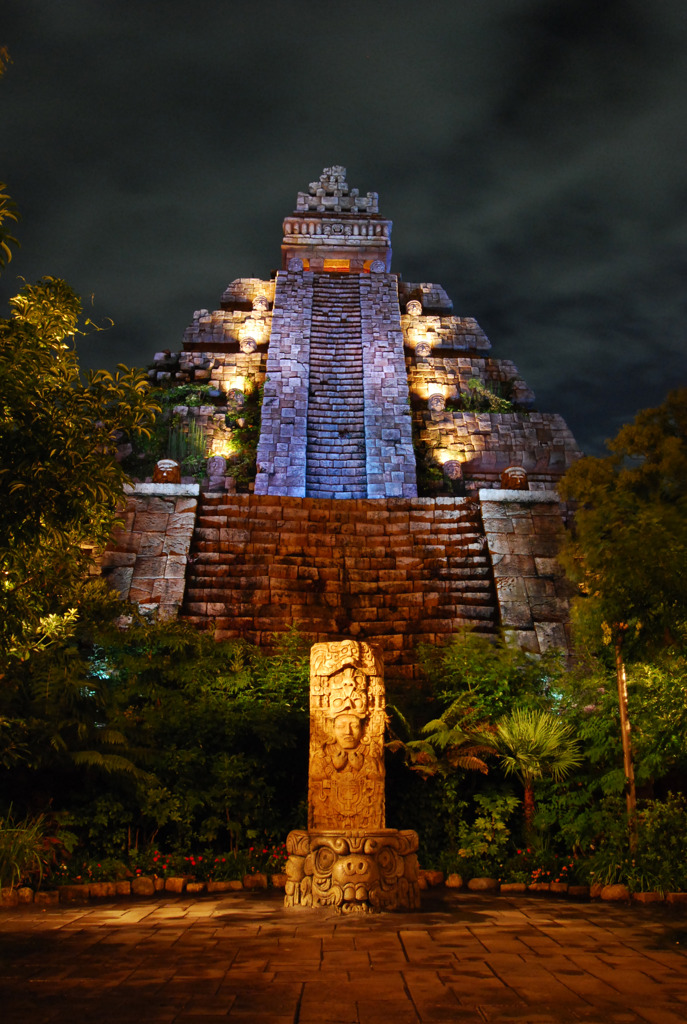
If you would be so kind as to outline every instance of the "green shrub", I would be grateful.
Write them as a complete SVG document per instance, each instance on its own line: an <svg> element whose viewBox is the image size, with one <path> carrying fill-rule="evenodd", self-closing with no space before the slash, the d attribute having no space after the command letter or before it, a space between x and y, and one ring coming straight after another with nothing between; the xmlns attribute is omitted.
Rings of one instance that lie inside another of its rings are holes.
<svg viewBox="0 0 687 1024"><path fill-rule="evenodd" d="M473 821L462 820L458 826L458 848L447 851L442 855L441 866L446 873L456 872L468 878L479 876L499 877L511 843L511 831L508 823L520 801L515 796L475 794L474 801L476 808Z"/></svg>
<svg viewBox="0 0 687 1024"><path fill-rule="evenodd" d="M586 866L588 881L604 885L618 883L626 884L633 891L687 891L687 860L685 856L685 836L687 832L687 801L684 796L669 794L665 801L648 800L640 809L638 816L638 843L636 851L630 851L627 831L624 827L607 834L591 851Z"/></svg>
<svg viewBox="0 0 687 1024"><path fill-rule="evenodd" d="M60 829L58 825L42 814L32 818L28 816L19 821L14 820L11 808L0 820L0 888L11 888L24 884L39 885L45 873L50 870L57 857L67 849L76 838L69 833Z"/></svg>

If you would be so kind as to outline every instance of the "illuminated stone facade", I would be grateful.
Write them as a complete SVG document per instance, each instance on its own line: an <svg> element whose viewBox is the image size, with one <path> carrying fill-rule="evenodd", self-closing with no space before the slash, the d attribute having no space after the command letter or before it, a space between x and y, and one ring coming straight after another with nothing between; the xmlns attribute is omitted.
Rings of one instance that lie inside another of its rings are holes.
<svg viewBox="0 0 687 1024"><path fill-rule="evenodd" d="M180 352L157 353L150 377L162 384L204 383L214 397L211 404L175 410L205 434L212 467L199 496L193 535L171 543L142 537L136 528L121 532L104 562L125 595L141 601L141 580L154 576L153 558L172 557L164 572L178 572L177 560L189 558L182 598L179 578L163 587L150 584L146 603L167 615L181 613L201 627L213 624L218 637L242 636L262 644L295 621L317 642L329 641L344 633L376 643L384 653L389 678L414 676L416 642L440 642L466 623L488 634L500 628L533 653L566 644L567 600L555 557L563 522L555 484L580 452L561 417L533 410L534 397L512 362L492 358L490 342L474 319L454 313L451 299L438 284L404 282L391 268L391 222L380 215L377 195L348 188L344 167L334 166L297 197L296 210L283 221L282 267L271 280L239 279L227 286L218 311L197 310ZM255 482L236 494L232 430L249 389L264 386ZM139 486L130 498L129 522L145 523L145 503L155 500Z"/></svg>

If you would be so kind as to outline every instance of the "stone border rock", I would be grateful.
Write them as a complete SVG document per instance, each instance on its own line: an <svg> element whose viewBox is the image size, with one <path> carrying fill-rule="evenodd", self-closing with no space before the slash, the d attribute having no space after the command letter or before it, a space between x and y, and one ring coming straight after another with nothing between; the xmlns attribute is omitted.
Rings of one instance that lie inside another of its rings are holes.
<svg viewBox="0 0 687 1024"><path fill-rule="evenodd" d="M86 903L93 899L133 896L149 897L161 893L185 894L195 896L246 891L265 890L270 887L283 890L286 883L286 874L253 873L240 879L202 882L195 881L192 877L160 878L153 876L140 876L131 880L65 885L53 890L34 890L27 886L0 890L0 908L33 903L44 906L62 903ZM485 877L470 879L466 884L460 874L445 875L439 870L421 869L419 873L419 888L423 890L440 887L498 895L533 895L544 894L573 899L583 899L646 904L659 902L687 905L687 892L643 892L631 893L625 885L570 885L566 883L500 883L497 879Z"/></svg>
<svg viewBox="0 0 687 1024"><path fill-rule="evenodd" d="M620 901L644 904L648 903L663 902L674 904L687 904L687 892L643 892L631 893L627 886L619 884L611 885L573 885L562 882L538 883L500 883L496 878L480 877L472 878L466 884L459 874L450 874L444 878L444 872L420 869L420 888L424 890L440 885L453 889L466 889L470 891L486 892L492 895L518 895L545 894L576 899L600 899L606 901Z"/></svg>
<svg viewBox="0 0 687 1024"><path fill-rule="evenodd" d="M95 899L131 896L152 896L163 893L184 894L194 896L250 890L264 890L270 887L284 889L287 876L281 873L269 875L256 872L235 880L212 881L197 881L191 876L160 878L156 876L139 876L130 880L63 885L53 890L34 890L28 886L0 890L0 908L32 903L43 905L52 905L60 903L72 903L83 904Z"/></svg>

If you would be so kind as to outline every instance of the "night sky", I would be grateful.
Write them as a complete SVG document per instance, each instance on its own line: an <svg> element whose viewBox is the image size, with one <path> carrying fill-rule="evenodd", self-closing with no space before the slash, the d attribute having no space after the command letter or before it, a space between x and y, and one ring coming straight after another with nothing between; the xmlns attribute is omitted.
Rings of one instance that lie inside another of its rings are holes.
<svg viewBox="0 0 687 1024"><path fill-rule="evenodd" d="M2 305L18 288L18 274L31 281L44 274L63 277L84 297L89 317L116 325L79 345L84 366L147 365L156 349L177 349L195 308L218 308L221 291L236 276L267 277L280 263L281 221L325 165L345 164L351 186L380 193L380 211L393 220L394 269L407 280L443 283L460 315L475 316L491 339L494 356L513 360L537 394L537 408L563 413L585 451L592 453L640 408L661 402L669 389L687 384L685 339L687 312L687 8L683 0L373 0L345 3L231 0L3 0L0 36L14 60L0 85L0 174L21 210L20 249L0 282Z"/></svg>

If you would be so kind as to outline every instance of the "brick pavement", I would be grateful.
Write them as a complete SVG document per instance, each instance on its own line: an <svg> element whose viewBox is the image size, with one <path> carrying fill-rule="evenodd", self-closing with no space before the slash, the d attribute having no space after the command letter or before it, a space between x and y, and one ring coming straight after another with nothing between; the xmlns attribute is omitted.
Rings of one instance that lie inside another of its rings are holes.
<svg viewBox="0 0 687 1024"><path fill-rule="evenodd" d="M207 1024L225 1019L232 1024L457 1024L470 1021L530 1024L683 1024L687 1019L687 915L677 907L580 904L551 899L497 897L437 890L425 895L422 912L349 918L305 910L284 911L279 894L243 892L193 900L183 897L70 906L9 908L0 914L0 1018L4 1024Z"/></svg>

